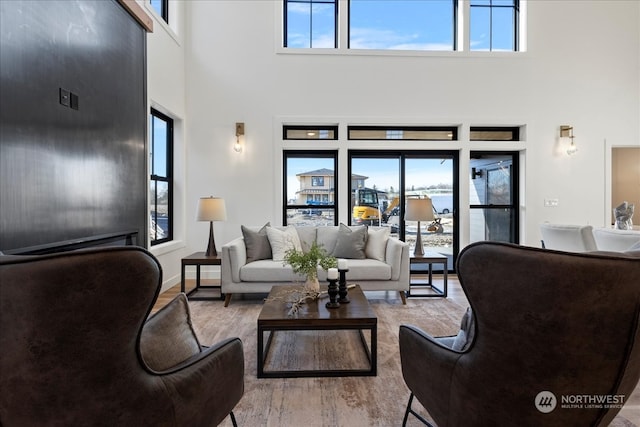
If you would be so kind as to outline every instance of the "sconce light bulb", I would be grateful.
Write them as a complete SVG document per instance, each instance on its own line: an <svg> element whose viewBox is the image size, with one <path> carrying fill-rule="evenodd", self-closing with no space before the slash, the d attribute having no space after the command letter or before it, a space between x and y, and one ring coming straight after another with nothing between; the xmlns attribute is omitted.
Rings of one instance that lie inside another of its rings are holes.
<svg viewBox="0 0 640 427"><path fill-rule="evenodd" d="M238 152L238 153L242 151L242 145L240 144L239 137L237 137L236 143L234 145L234 151Z"/></svg>

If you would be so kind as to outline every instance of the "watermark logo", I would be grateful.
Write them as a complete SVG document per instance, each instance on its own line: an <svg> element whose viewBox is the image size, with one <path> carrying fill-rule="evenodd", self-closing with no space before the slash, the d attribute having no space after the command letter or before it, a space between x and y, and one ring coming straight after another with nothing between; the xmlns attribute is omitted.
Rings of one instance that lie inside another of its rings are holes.
<svg viewBox="0 0 640 427"><path fill-rule="evenodd" d="M552 412L556 408L557 404L557 398L552 392L548 391L543 391L538 393L535 399L535 405L537 409L541 412L546 414Z"/></svg>
<svg viewBox="0 0 640 427"><path fill-rule="evenodd" d="M559 401L553 392L547 391L542 391L535 396L535 406L541 412L546 414L555 410L558 405L562 409L604 409L615 408L619 409L623 407L626 395L595 395L581 394L561 395Z"/></svg>

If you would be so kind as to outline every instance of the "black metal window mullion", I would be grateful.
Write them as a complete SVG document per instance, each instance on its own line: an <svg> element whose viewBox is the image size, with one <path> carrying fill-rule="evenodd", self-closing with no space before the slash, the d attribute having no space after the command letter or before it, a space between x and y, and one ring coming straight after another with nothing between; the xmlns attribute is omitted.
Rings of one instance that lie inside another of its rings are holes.
<svg viewBox="0 0 640 427"><path fill-rule="evenodd" d="M153 245L173 240L173 139L173 119L152 108L151 111L151 134L150 171L150 181L154 183L153 200L153 209L156 215L152 218L154 221L156 231L159 227L158 222L158 208L159 204L158 197L158 183L167 183L167 234L159 239L152 239L151 244ZM165 145L166 164L165 171L165 175L159 175L155 168L155 157L157 154L156 143L161 143ZM162 141L158 141L159 136L155 134L155 128L152 123L157 119L163 121L166 126L166 139Z"/></svg>

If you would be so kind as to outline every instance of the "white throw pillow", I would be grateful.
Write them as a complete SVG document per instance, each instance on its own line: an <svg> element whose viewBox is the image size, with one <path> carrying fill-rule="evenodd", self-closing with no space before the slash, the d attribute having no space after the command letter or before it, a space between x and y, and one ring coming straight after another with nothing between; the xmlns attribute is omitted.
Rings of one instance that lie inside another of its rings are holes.
<svg viewBox="0 0 640 427"><path fill-rule="evenodd" d="M294 226L288 226L282 231L272 227L268 227L266 229L269 242L271 246L272 254L272 259L275 261L283 261L286 253L290 249L294 249L302 252L301 242Z"/></svg>
<svg viewBox="0 0 640 427"><path fill-rule="evenodd" d="M367 258L382 261L384 262L386 258L386 247L390 232L390 228L382 228L378 229L368 228L368 237L366 245L365 252Z"/></svg>

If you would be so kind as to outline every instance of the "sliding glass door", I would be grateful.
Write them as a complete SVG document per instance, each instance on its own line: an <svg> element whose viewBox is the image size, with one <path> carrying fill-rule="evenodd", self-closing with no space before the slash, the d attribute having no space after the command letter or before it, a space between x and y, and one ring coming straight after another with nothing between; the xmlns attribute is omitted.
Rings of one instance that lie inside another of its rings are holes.
<svg viewBox="0 0 640 427"><path fill-rule="evenodd" d="M449 267L452 268L459 248L457 219L458 193L458 151L377 151L351 150L349 153L350 195L351 224L364 224L389 228L392 234L414 246L417 234L417 221L404 221L407 198L430 198L433 206L433 219L420 222L421 234L425 252L435 252L449 256Z"/></svg>

